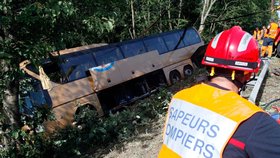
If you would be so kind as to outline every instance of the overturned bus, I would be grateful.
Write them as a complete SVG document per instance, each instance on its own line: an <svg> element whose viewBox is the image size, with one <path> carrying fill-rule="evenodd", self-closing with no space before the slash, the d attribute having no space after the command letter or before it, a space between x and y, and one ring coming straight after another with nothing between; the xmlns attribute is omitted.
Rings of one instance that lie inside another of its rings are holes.
<svg viewBox="0 0 280 158"><path fill-rule="evenodd" d="M35 91L30 92L24 97L25 105L23 112L28 113L36 106L49 105L57 120L46 122L46 130L51 132L58 127L63 127L72 123L75 114L81 106L92 106L98 113L101 116L113 109L130 103L138 99L148 95L156 90L162 85L166 84L170 85L178 81L183 78L190 76L193 72L193 65L190 58L197 49L204 44L199 34L194 28L190 28L162 33L141 38L107 45L91 45L58 51L50 53L50 57L43 62L36 71L32 68L29 60L21 61L20 68L30 77L37 80L38 84L34 87Z"/></svg>

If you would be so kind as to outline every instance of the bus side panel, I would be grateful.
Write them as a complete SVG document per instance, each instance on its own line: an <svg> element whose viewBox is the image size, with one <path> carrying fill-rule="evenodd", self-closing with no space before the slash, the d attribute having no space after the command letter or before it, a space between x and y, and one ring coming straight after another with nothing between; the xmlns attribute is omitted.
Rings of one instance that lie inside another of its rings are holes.
<svg viewBox="0 0 280 158"><path fill-rule="evenodd" d="M150 52L138 55L133 57L127 58L126 59L119 62L118 63L121 73L125 81L129 80L142 76L146 74L154 71L158 69L162 68L162 65L159 54L157 51L152 51Z"/></svg>
<svg viewBox="0 0 280 158"><path fill-rule="evenodd" d="M159 55L158 51L153 51L135 56L104 65L105 66L100 66L90 69L90 71L93 81L94 88L93 89L97 92L102 90L116 85L127 81L144 75L147 73L154 71L181 61L190 59L190 58L195 51L202 43L197 44L193 45L179 49L166 53ZM180 73L183 71L181 69Z"/></svg>
<svg viewBox="0 0 280 158"><path fill-rule="evenodd" d="M44 123L44 125L46 129L47 132L51 132L55 130L57 128L65 127L66 125L70 125L73 123L75 114L77 110L80 106L84 106L86 104L94 107L94 108L100 116L104 115L104 113L97 97L96 93L89 95L81 98L56 107L52 109L53 113L54 113L55 119L54 121L48 121Z"/></svg>
<svg viewBox="0 0 280 158"><path fill-rule="evenodd" d="M90 69L90 73L93 81L93 88L95 92L97 92L106 88L116 85L125 81L122 76L120 70L118 63L120 61L116 61L102 66L95 67Z"/></svg>
<svg viewBox="0 0 280 158"><path fill-rule="evenodd" d="M64 127L68 125L71 125L74 119L74 116L76 111L78 107L79 106L76 106L75 102L70 102L68 103L67 103L52 109L53 114L54 112L55 120L53 121L48 121L44 122L45 129L47 133L51 133L57 129Z"/></svg>
<svg viewBox="0 0 280 158"><path fill-rule="evenodd" d="M160 55L160 58L163 63L164 66L172 65L173 64L181 61L184 60L190 59L193 54L197 49L200 45L201 47L201 43L193 45L190 46L175 50L171 52Z"/></svg>
<svg viewBox="0 0 280 158"><path fill-rule="evenodd" d="M87 78L85 78L77 80L64 84L58 84L52 88L49 92L49 94L51 98L53 106L54 107L61 105L79 98L81 98L90 94L94 93L94 91L92 89L90 82L91 82L91 78L89 77Z"/></svg>
<svg viewBox="0 0 280 158"><path fill-rule="evenodd" d="M127 81L144 75L148 73L156 70L162 68L162 66L159 55L157 51L150 51L152 52L142 54L121 60L114 62L110 69L109 68L103 68L104 71L97 71L95 70L99 70L98 67L97 67L90 69L90 71L93 81L94 85L94 89L95 91L99 91L113 86ZM107 67L111 66L107 64L106 63Z"/></svg>

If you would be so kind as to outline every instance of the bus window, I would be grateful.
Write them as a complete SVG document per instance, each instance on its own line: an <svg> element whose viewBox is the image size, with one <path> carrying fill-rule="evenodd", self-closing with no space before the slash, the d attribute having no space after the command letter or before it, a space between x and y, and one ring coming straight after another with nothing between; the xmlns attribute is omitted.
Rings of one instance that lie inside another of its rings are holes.
<svg viewBox="0 0 280 158"><path fill-rule="evenodd" d="M59 66L58 66L57 62L51 62L50 60L48 61L43 63L42 65L43 69L46 74L50 79L52 82L61 83L62 83L62 76L60 72Z"/></svg>
<svg viewBox="0 0 280 158"><path fill-rule="evenodd" d="M75 66L74 69L68 77L68 80L71 81L78 79L80 79L88 76L87 71L91 68L95 66L91 63L83 63L85 64L77 65Z"/></svg>
<svg viewBox="0 0 280 158"><path fill-rule="evenodd" d="M186 45L187 46L199 43L201 42L200 36L198 34L194 29L190 28L191 29L186 30L185 36L183 40ZM183 30L182 33L183 35Z"/></svg>
<svg viewBox="0 0 280 158"><path fill-rule="evenodd" d="M96 64L94 61L92 54L83 54L79 56L68 57L70 58L64 58L64 62L61 63L62 70L64 74L68 81L68 82L71 81L86 77L87 77L87 73L86 75L87 70L91 68L92 67L96 66Z"/></svg>
<svg viewBox="0 0 280 158"><path fill-rule="evenodd" d="M101 65L109 63L115 61L123 59L123 55L121 53L120 49L116 47L107 47L109 48L102 49L95 52L94 55L97 62L97 65Z"/></svg>
<svg viewBox="0 0 280 158"><path fill-rule="evenodd" d="M140 41L135 41L127 43L123 43L125 44L121 45L121 48L126 58L129 57L130 57L140 54L145 53L146 51L143 43L142 40L138 40Z"/></svg>
<svg viewBox="0 0 280 158"><path fill-rule="evenodd" d="M166 46L162 38L158 36L152 38L148 38L144 39L144 43L146 47L149 50L147 51L158 50L159 54L162 54L167 52L168 51Z"/></svg>
<svg viewBox="0 0 280 158"><path fill-rule="evenodd" d="M183 41L181 41L180 40L180 35L176 32L174 32L163 36L163 38L167 46L169 51L175 50L174 49L178 43L180 41L180 43L177 48L181 48L185 46L184 45Z"/></svg>

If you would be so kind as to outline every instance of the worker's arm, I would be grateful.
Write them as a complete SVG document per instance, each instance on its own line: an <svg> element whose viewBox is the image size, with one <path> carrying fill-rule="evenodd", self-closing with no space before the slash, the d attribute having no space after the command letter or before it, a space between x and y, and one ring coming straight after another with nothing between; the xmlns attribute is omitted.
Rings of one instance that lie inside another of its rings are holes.
<svg viewBox="0 0 280 158"><path fill-rule="evenodd" d="M229 143L226 147L223 154L223 158L280 158L280 125L277 124L275 120L271 118L268 114L261 112L255 114L250 118L241 124L237 130L234 134L231 139L235 139L235 143Z"/></svg>
<svg viewBox="0 0 280 158"><path fill-rule="evenodd" d="M280 125L271 117L267 114L263 113L258 113L256 117L251 117L253 118L245 122L257 125L252 129L252 130L250 135L245 143L246 145L245 150L248 154L250 158L266 158L264 157L271 158L279 158L280 156Z"/></svg>

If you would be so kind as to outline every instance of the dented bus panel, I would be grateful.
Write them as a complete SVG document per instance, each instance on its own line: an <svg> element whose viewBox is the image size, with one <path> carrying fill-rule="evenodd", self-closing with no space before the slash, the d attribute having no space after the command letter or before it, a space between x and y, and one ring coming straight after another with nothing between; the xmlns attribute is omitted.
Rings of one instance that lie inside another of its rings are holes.
<svg viewBox="0 0 280 158"><path fill-rule="evenodd" d="M31 63L27 60L20 63L20 69L33 78L40 81L40 85L35 92L30 92L25 101L27 107L40 106L42 103L51 106L57 120L44 123L47 131L51 132L57 128L60 128L72 123L78 108L82 106L92 106L98 113L101 116L120 106L126 105L138 99L148 95L164 84L172 84L181 79L191 74L193 70L193 66L190 59L192 55L198 48L204 44L199 34L194 28L191 27L185 30L176 30L133 40L110 44L105 44L84 46L50 53L50 58L46 64L42 64L39 68L38 74L27 67Z"/></svg>

